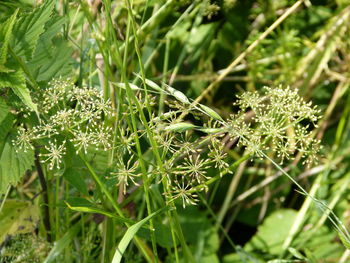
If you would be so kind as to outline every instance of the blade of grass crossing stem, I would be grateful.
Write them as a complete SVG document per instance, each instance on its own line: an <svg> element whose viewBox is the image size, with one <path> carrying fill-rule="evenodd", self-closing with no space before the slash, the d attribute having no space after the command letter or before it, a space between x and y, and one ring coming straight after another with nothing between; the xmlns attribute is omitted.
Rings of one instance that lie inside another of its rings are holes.
<svg viewBox="0 0 350 263"><path fill-rule="evenodd" d="M119 223L127 223L131 224L136 223L132 220L124 217L114 215L114 214L103 210L99 208L82 206L72 206L69 202L65 201L66 204L71 210L79 212L88 213L99 214L104 215L108 217L113 218Z"/></svg>
<svg viewBox="0 0 350 263"><path fill-rule="evenodd" d="M128 228L128 229L124 235L118 246L116 250L113 258L112 263L116 263L121 262L122 256L124 253L130 242L134 237L140 228L148 221L152 218L160 213L165 212L168 208L166 207L155 212Z"/></svg>

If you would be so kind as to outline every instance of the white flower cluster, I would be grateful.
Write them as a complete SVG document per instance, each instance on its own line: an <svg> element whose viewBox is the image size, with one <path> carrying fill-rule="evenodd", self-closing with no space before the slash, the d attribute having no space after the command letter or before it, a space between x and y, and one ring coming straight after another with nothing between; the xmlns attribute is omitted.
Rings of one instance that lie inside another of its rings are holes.
<svg viewBox="0 0 350 263"><path fill-rule="evenodd" d="M225 124L226 129L233 138L239 138L239 144L245 146L247 151L258 156L262 156L262 151L268 150L275 152L281 163L286 159L290 159L295 152L300 152L306 163L314 162L321 143L312 137L312 133L309 129L309 125L317 126L316 122L319 118L319 110L311 105L311 102L307 103L298 94L296 90L286 87L279 86L275 88L265 87L263 96L259 95L258 92L246 92L239 96L236 103L240 108L238 115L232 115L229 121ZM252 116L251 121L245 119L248 115ZM301 124L302 121L310 124L306 125Z"/></svg>
<svg viewBox="0 0 350 263"><path fill-rule="evenodd" d="M42 93L34 94L39 111L41 114L37 124L32 127L19 126L17 138L12 142L19 149L26 151L30 148L33 149L33 144L44 145L44 150L40 155L44 157L42 161L48 164L49 169L60 168L64 156L66 151L66 145L67 141L71 142L74 146L77 153L82 152L87 153L89 147L106 150L112 148L112 128L106 125L102 118L113 116L113 110L110 101L105 101L100 91L94 88L80 87L75 86L70 80L56 79L49 83L49 86Z"/></svg>
<svg viewBox="0 0 350 263"><path fill-rule="evenodd" d="M212 173L222 176L231 172L228 162L227 152L231 142L238 142L248 154L263 157L266 151L270 151L282 162L293 157L298 151L307 163L314 160L319 150L319 141L313 138L309 126L316 126L319 111L301 98L296 91L288 87L264 88L264 93L246 92L239 96L235 105L239 107L239 112L225 121L215 111L204 105L193 106L184 94L172 88L168 88L174 98L167 102L168 111L161 115L153 114L152 109L155 102L153 98L143 96L142 92L138 93L139 105L125 106L122 114L113 121L109 119L115 115L110 101L105 101L101 93L96 89L76 86L65 80L59 79L51 82L46 90L37 95L36 100L41 114L37 124L32 127L26 126L18 126L18 135L14 143L17 147L25 150L40 145L42 161L47 163L49 169L60 168L67 151L68 144L72 145L77 153L88 154L92 148L105 151L113 148L114 165L109 177L114 180L125 195L129 184L138 185L141 177L140 158L136 143L141 140L146 142L151 140L143 122L139 118L136 124L137 130L130 125L130 115L138 116L140 108L149 113L148 126L156 143L159 156L163 162L163 166L159 167L148 159L150 151L145 151L145 169L152 180L156 177L167 180L172 197L167 200L181 199L184 205L197 203L196 190L205 190ZM188 121L179 121L178 117L185 112L190 114L195 120L196 125Z"/></svg>
<svg viewBox="0 0 350 263"><path fill-rule="evenodd" d="M293 157L298 151L306 164L315 161L320 147L320 142L312 137L310 125L317 127L316 123L319 118L319 110L303 100L296 91L288 87L279 86L275 88L265 87L262 95L257 92L246 92L239 96L235 104L240 109L238 113L230 116L228 120L224 121L208 110L206 115L207 122L203 117L204 123L202 128L187 122L178 122L177 117L182 111L170 111L160 117L153 119L150 125L156 133L155 137L166 160L167 168L167 179L172 188L173 198L182 199L183 205L195 203L197 199L193 189L208 189L205 183L209 178L209 169L214 169L221 175L225 174L230 172L225 149L225 143L222 136L232 138L228 141L238 141L238 146L242 146L248 154L252 156L263 157L267 150L275 154L274 158L282 162ZM187 109L195 118L199 118L203 111L197 108ZM205 137L199 138L198 133L192 132L196 129L207 134ZM177 103L171 102L170 107Z"/></svg>

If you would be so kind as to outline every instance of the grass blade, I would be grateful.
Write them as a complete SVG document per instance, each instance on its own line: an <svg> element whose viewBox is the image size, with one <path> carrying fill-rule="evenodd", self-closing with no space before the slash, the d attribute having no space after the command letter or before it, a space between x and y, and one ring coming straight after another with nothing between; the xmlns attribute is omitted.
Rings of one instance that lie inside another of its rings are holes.
<svg viewBox="0 0 350 263"><path fill-rule="evenodd" d="M128 229L124 235L118 246L116 250L113 258L112 263L116 263L121 262L122 256L130 242L136 234L139 229L148 221L152 218L160 213L164 212L169 209L166 207L155 212L128 228Z"/></svg>

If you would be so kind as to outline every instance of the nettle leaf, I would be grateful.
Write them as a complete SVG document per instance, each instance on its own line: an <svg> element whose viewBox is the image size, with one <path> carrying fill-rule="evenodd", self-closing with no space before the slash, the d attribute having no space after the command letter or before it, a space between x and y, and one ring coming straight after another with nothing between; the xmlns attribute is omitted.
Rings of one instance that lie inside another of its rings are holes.
<svg viewBox="0 0 350 263"><path fill-rule="evenodd" d="M16 185L20 180L26 171L31 168L34 162L34 151L30 149L25 152L22 150L16 152L16 148L12 144L10 135L7 138L0 154L0 195L6 192L8 185Z"/></svg>
<svg viewBox="0 0 350 263"><path fill-rule="evenodd" d="M0 123L5 119L9 112L9 109L4 99L0 97Z"/></svg>
<svg viewBox="0 0 350 263"><path fill-rule="evenodd" d="M37 112L37 105L33 103L32 98L31 100L30 92L26 85L26 81L25 76L23 71L17 63L11 63L10 69L14 69L10 72L0 72L0 88L6 88L10 87L15 94L21 99L23 103L31 109Z"/></svg>
<svg viewBox="0 0 350 263"><path fill-rule="evenodd" d="M7 114L4 119L0 122L0 154L2 151L2 149L5 143L5 140L9 132L12 128L13 120L14 120L14 116L11 114Z"/></svg>
<svg viewBox="0 0 350 263"><path fill-rule="evenodd" d="M4 65L5 64L7 59L8 47L12 34L12 29L15 23L18 11L18 9L17 9L14 14L3 23L0 26L0 41L1 45L0 52L0 65Z"/></svg>
<svg viewBox="0 0 350 263"><path fill-rule="evenodd" d="M23 234L32 232L37 226L39 219L39 210L37 206L30 203L26 201L12 200L7 200L5 203L1 213L0 214L0 244L4 242L7 237L14 236L19 234Z"/></svg>
<svg viewBox="0 0 350 263"><path fill-rule="evenodd" d="M31 58L36 47L39 37L44 31L44 27L47 21L49 20L54 7L54 0L47 0L44 4L37 8L29 14L23 14L19 20L16 23L14 27L13 32L12 48L17 56L25 56L27 60Z"/></svg>
<svg viewBox="0 0 350 263"><path fill-rule="evenodd" d="M38 82L45 81L47 82L54 77L65 76L69 75L72 70L72 67L69 62L71 61L72 48L68 44L68 43L62 36L60 32L65 21L65 18L57 16L53 16L45 25L45 32L40 36L37 47L33 56L32 60L28 62L28 66L33 76Z"/></svg>

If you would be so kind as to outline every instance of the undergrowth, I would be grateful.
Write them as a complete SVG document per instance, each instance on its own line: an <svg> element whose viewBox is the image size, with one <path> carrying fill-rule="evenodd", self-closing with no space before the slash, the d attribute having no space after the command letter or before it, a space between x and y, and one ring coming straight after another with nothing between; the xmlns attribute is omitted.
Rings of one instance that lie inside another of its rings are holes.
<svg viewBox="0 0 350 263"><path fill-rule="evenodd" d="M0 1L0 262L156 262L348 262L350 238L347 228L349 210L347 199L349 184L348 160L349 150L349 25L350 7L347 1L200 1L109 1L65 1L47 0L40 3L33 1Z"/></svg>

